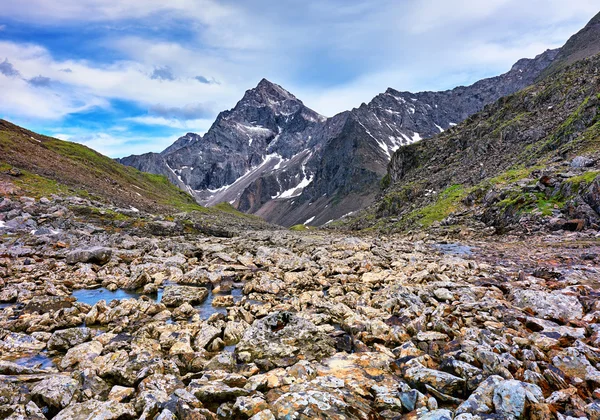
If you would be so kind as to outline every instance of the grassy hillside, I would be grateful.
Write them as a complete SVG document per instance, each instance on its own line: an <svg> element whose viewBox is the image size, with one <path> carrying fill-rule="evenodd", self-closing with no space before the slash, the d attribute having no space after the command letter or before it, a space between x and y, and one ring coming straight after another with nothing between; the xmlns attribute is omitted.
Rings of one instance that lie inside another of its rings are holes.
<svg viewBox="0 0 600 420"><path fill-rule="evenodd" d="M9 181L25 193L37 197L52 194L71 194L98 199L118 206L133 207L150 212L203 210L192 197L171 184L165 177L141 172L130 167L124 166L105 156L85 146L40 135L12 124L4 120L0 121L0 181ZM8 173L13 168L20 172L20 176L15 176Z"/></svg>
<svg viewBox="0 0 600 420"><path fill-rule="evenodd" d="M393 156L383 186L387 189L376 204L349 222L353 228L377 227L387 230L407 230L442 225L449 226L474 219L501 230L520 224L536 223L544 219L584 219L583 225L592 227L600 224L597 202L600 198L592 185L600 173L600 55L579 62L516 94L503 98L458 126L436 137L401 148ZM572 160L577 156L588 161L585 167L572 165Z"/></svg>

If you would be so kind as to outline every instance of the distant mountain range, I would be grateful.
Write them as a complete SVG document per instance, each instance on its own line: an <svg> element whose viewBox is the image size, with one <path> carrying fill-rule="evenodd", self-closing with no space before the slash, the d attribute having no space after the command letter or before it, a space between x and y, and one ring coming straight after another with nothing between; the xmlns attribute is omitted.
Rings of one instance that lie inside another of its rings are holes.
<svg viewBox="0 0 600 420"><path fill-rule="evenodd" d="M562 49L546 51L533 59L521 59L505 74L479 81L470 86L439 92L399 92L391 88L360 107L327 118L306 107L300 100L280 86L264 79L254 89L250 89L232 110L222 112L204 136L189 132L161 153L150 153L122 158L119 162L143 171L164 175L174 184L187 191L205 206L227 201L241 211L258 215L271 222L287 226L298 224L323 225L363 208L374 202L392 156L399 148L448 130L502 97L512 94L532 84L540 78L600 49L595 32L600 19L596 16L583 30L569 40Z"/></svg>

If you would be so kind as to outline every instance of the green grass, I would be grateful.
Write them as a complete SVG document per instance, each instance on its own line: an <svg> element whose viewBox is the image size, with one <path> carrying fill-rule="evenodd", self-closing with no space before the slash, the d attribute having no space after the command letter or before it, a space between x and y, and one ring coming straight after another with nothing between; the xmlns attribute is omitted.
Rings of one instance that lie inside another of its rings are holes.
<svg viewBox="0 0 600 420"><path fill-rule="evenodd" d="M537 166L528 168L519 167L510 169L497 176L486 181L485 182L495 186L498 185L503 185L516 182L517 181L529 177L532 171L544 168L541 166Z"/></svg>
<svg viewBox="0 0 600 420"><path fill-rule="evenodd" d="M586 186L590 184L600 175L600 171L588 171L583 174L579 176L573 177L566 180L565 182L572 185L572 190L576 192L582 187L580 186Z"/></svg>
<svg viewBox="0 0 600 420"><path fill-rule="evenodd" d="M263 219L258 216L241 212L234 207L228 202L222 202L208 208L202 208L201 212L208 213L227 213L238 217L243 218L249 219L257 221L263 221Z"/></svg>
<svg viewBox="0 0 600 420"><path fill-rule="evenodd" d="M37 175L25 170L19 169L21 176L17 177L11 177L10 180L13 184L24 192L28 196L38 199L45 196L48 197L54 194L63 195L75 192L75 191L53 180ZM5 172L12 168L13 166L0 162L0 172Z"/></svg>
<svg viewBox="0 0 600 420"><path fill-rule="evenodd" d="M296 224L298 225L291 226L289 229L289 230L294 231L306 231L311 229L308 226L300 224Z"/></svg>
<svg viewBox="0 0 600 420"><path fill-rule="evenodd" d="M413 212L410 216L424 227L430 227L435 222L440 222L454 212L459 208L461 199L465 196L465 190L462 185L456 184L449 187L442 192L434 203Z"/></svg>
<svg viewBox="0 0 600 420"><path fill-rule="evenodd" d="M118 181L136 186L141 189L140 193L154 200L160 204L173 207L181 211L187 211L202 210L202 206L197 204L192 197L169 182L165 176L141 172L134 168L122 165L107 157L81 144L46 138L44 146L82 165L86 170L94 173L98 176L108 176Z"/></svg>

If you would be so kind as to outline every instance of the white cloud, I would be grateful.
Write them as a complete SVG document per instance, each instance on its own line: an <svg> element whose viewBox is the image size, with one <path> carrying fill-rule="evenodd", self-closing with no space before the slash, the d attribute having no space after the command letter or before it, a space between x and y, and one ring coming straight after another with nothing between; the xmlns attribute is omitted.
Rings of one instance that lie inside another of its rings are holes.
<svg viewBox="0 0 600 420"><path fill-rule="evenodd" d="M54 137L63 140L79 143L87 146L107 156L113 157L121 157L142 152L146 152L153 151L158 152L163 150L175 141L178 137L142 136L128 135L123 133L103 132L95 132L82 129L74 129L68 133L62 133L58 132L49 134Z"/></svg>
<svg viewBox="0 0 600 420"><path fill-rule="evenodd" d="M148 109L159 105L169 110L190 108L195 104L212 104L214 112L231 108L242 95L264 77L282 85L317 111L328 116L359 105L389 87L404 90L446 89L506 71L521 57L532 57L548 48L560 46L570 35L582 27L598 10L597 0L487 0L380 0L374 4L371 0L310 0L306 2L274 2L270 0L175 0L168 2L161 0L31 0L26 2L7 2L0 10L0 16L37 25L82 25L100 23L111 26L134 18L141 27L161 28L148 32L107 30L104 39L94 40L100 48L111 50L122 59L111 61L56 58L65 57L38 45L0 40L0 63L6 57L23 78L9 79L0 74L0 112L9 116L58 120L67 115L96 107L109 108L113 99L132 101ZM148 151L162 144L163 138L146 140L127 133L127 126L132 123L194 131L204 131L210 126L209 115L179 116L174 112L163 114L150 113L144 116L116 116L114 123L123 124L123 130L106 130L105 137L95 136L87 140L113 155L122 155L121 150ZM192 38L179 42L161 35L177 19L184 19ZM24 81L39 77L52 79L50 85L34 86ZM60 129L57 133L76 139L75 133ZM220 83L200 83L196 78L200 76Z"/></svg>
<svg viewBox="0 0 600 420"><path fill-rule="evenodd" d="M25 3L19 2L11 2L4 4L0 15L42 23L75 21L80 22L106 21L139 18L143 18L156 13L163 13L167 11L172 11L193 16L206 23L231 15L230 9L212 0L173 0L167 3L162 0L146 0L142 1L136 0L57 0L50 2L46 0L30 0Z"/></svg>
<svg viewBox="0 0 600 420"><path fill-rule="evenodd" d="M192 131L201 134L208 130L213 121L204 119L185 120L181 120L173 118L158 117L152 116L140 116L138 117L130 117L125 119L125 121L154 126L162 126L184 130Z"/></svg>

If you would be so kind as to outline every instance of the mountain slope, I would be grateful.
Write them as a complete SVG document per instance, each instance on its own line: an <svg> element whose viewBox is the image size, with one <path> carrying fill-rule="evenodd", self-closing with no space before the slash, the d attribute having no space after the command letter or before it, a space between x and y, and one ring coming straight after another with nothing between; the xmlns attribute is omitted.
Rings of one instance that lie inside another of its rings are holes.
<svg viewBox="0 0 600 420"><path fill-rule="evenodd" d="M571 37L560 50L554 62L541 74L541 79L562 69L571 64L582 59L593 56L600 53L600 13L597 13L583 29Z"/></svg>
<svg viewBox="0 0 600 420"><path fill-rule="evenodd" d="M66 191L91 194L114 204L126 207L130 206L143 210L150 211L201 210L192 197L175 187L162 177L142 172L122 165L82 145L46 137L17 126L4 120L0 120L0 164L6 169L13 167L24 173L23 177L31 179L22 183L24 188L31 188L34 193L37 185L40 194ZM20 176L13 179L18 183Z"/></svg>
<svg viewBox="0 0 600 420"><path fill-rule="evenodd" d="M600 106L600 54L578 62L532 86L498 101L449 132L400 149L394 155L390 163L387 176L391 185L377 203L350 223L355 228L374 226L404 230L419 227L466 224L481 222L499 231L543 225L553 228L573 228L596 227L600 225Z"/></svg>

